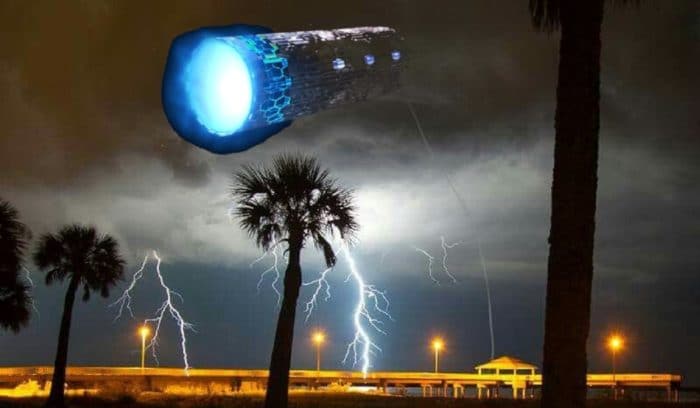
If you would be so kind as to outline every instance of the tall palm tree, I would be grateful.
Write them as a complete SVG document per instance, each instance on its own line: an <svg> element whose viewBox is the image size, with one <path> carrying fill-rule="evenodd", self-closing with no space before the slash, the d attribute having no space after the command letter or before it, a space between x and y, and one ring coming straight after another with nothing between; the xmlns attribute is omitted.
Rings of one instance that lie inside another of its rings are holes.
<svg viewBox="0 0 700 408"><path fill-rule="evenodd" d="M585 407L587 362L586 344L589 333L593 266L599 134L601 28L604 10L604 0L530 0L530 10L534 26L545 31L561 30L555 122L555 143L552 194L552 206L546 298L545 332L542 373L543 377L542 408L580 408Z"/></svg>
<svg viewBox="0 0 700 408"><path fill-rule="evenodd" d="M322 170L314 158L284 155L275 159L270 169L246 166L234 175L233 195L237 205L235 214L240 220L241 225L264 251L269 251L276 245L286 245L288 264L285 272L283 300L279 314L270 366L265 404L266 408L287 408L289 375L296 307L302 279L300 259L302 249L308 240L323 252L326 264L330 267L336 263L336 255L328 239L337 232L342 239L351 239L358 226L354 215L353 196L351 191L338 187L336 181L330 177L327 170Z"/></svg>
<svg viewBox="0 0 700 408"><path fill-rule="evenodd" d="M42 270L46 271L46 284L50 285L56 281L62 282L67 279L69 283L65 298L50 394L46 406L51 407L64 407L64 389L66 365L72 314L76 292L79 288L83 289L83 301L89 301L91 291L98 291L102 297L108 297L110 289L122 278L124 270L124 262L119 253L117 241L108 235L99 236L95 228L75 224L63 227L57 234L45 234L40 238L38 247L34 254L34 262Z"/></svg>
<svg viewBox="0 0 700 408"><path fill-rule="evenodd" d="M0 327L17 332L23 327L27 325L30 317L30 299L29 288L21 282L20 276L24 260L24 253L27 247L30 234L29 230L19 219L18 211L7 201L0 199Z"/></svg>

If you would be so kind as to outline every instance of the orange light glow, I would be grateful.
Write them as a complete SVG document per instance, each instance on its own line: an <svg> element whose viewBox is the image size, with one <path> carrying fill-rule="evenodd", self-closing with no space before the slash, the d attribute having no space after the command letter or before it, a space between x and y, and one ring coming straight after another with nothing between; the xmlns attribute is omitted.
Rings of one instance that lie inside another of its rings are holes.
<svg viewBox="0 0 700 408"><path fill-rule="evenodd" d="M325 340L325 335L323 332L319 331L318 331L314 333L312 337L313 342L318 345L322 344Z"/></svg>
<svg viewBox="0 0 700 408"><path fill-rule="evenodd" d="M432 346L434 350L439 351L444 347L444 343L442 339L438 337L439 338L435 338L432 342Z"/></svg>
<svg viewBox="0 0 700 408"><path fill-rule="evenodd" d="M139 329L139 333L142 338L144 339L149 336L150 332L150 330L148 326L141 326Z"/></svg>
<svg viewBox="0 0 700 408"><path fill-rule="evenodd" d="M611 350L616 351L620 350L623 346L624 342L621 336L617 335L614 335L609 338L608 342L608 346L609 346Z"/></svg>

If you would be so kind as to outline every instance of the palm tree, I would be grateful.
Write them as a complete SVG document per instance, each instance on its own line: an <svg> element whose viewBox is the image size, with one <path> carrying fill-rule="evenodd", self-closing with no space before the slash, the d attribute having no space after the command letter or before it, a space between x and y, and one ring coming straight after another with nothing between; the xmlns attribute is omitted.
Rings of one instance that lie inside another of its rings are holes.
<svg viewBox="0 0 700 408"><path fill-rule="evenodd" d="M24 254L31 234L28 229L19 219L18 211L8 202L0 199L0 327L17 332L23 327L27 325L30 317L30 301L29 288L21 282L20 275L24 260Z"/></svg>
<svg viewBox="0 0 700 408"><path fill-rule="evenodd" d="M605 0L530 0L530 9L534 26L549 32L561 28L558 79L556 97L554 165L552 191L552 206L546 299L545 333L542 371L543 377L542 408L581 408L585 406L587 365L586 344L589 333L591 293L592 287L599 132L601 30Z"/></svg>
<svg viewBox="0 0 700 408"><path fill-rule="evenodd" d="M320 168L316 160L308 157L284 155L275 159L271 168L267 169L247 166L234 175L233 195L237 205L235 214L240 220L241 225L263 250L268 251L276 245L287 245L288 263L285 273L283 299L279 314L270 366L265 404L266 408L287 408L289 375L296 307L302 279L300 260L301 251L307 239L312 241L316 248L322 251L328 268L336 263L335 253L328 239L337 232L342 239L351 239L358 226L355 220L352 191L337 187L336 180L330 178L328 171Z"/></svg>
<svg viewBox="0 0 700 408"><path fill-rule="evenodd" d="M75 224L63 227L57 234L45 234L40 238L38 247L34 254L34 262L42 270L46 271L46 284L50 285L56 281L62 282L67 279L69 283L65 298L50 394L46 406L53 407L64 407L64 385L72 312L76 293L79 288L83 289L83 301L89 300L91 291L98 291L102 297L108 297L110 289L122 278L124 270L124 262L119 254L117 241L108 235L100 236L94 228Z"/></svg>

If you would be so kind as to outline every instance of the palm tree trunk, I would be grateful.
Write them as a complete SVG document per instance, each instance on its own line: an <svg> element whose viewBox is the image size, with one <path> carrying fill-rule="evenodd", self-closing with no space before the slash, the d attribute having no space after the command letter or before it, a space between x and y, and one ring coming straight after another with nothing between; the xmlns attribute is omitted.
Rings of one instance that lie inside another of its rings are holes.
<svg viewBox="0 0 700 408"><path fill-rule="evenodd" d="M265 408L286 408L288 404L289 373L290 369L296 306L301 284L301 277L300 256L303 239L295 238L290 238L289 245L289 259L284 280L284 291L281 309L279 314L269 371Z"/></svg>
<svg viewBox="0 0 700 408"><path fill-rule="evenodd" d="M596 202L599 118L601 28L603 12L603 0L561 1L561 39L555 127L556 132L552 194L552 206L546 306L543 372L542 408L584 408L587 390L586 381L587 365L586 344L589 332Z"/></svg>
<svg viewBox="0 0 700 408"><path fill-rule="evenodd" d="M65 298L64 307L60 329L57 350L54 367L50 394L45 407L59 408L65 406L64 395L65 374L66 370L70 330L72 314L76 291L78 287L79 279L74 275L70 282Z"/></svg>

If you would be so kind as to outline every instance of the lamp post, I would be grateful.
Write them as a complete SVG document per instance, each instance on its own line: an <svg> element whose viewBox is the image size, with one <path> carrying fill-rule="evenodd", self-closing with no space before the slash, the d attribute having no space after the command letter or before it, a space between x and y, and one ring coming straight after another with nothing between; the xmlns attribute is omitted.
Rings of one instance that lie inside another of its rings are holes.
<svg viewBox="0 0 700 408"><path fill-rule="evenodd" d="M616 357L617 353L623 346L623 340L621 336L616 334L611 336L608 340L608 346L611 350L612 354L612 367L613 373L612 377L613 387L613 398L617 399L616 369Z"/></svg>
<svg viewBox="0 0 700 408"><path fill-rule="evenodd" d="M139 333L141 337L141 369L144 370L145 368L145 357L146 339L150 333L150 330L148 326L144 325L139 328Z"/></svg>
<svg viewBox="0 0 700 408"><path fill-rule="evenodd" d="M432 347L434 350L435 355L434 360L434 372L438 374L439 368L439 353L444 346L444 343L442 339L438 337L439 338L435 338L432 342Z"/></svg>
<svg viewBox="0 0 700 408"><path fill-rule="evenodd" d="M325 334L321 331L317 331L312 335L312 340L316 347L316 364L317 376L320 375L321 348L321 347L325 340Z"/></svg>

